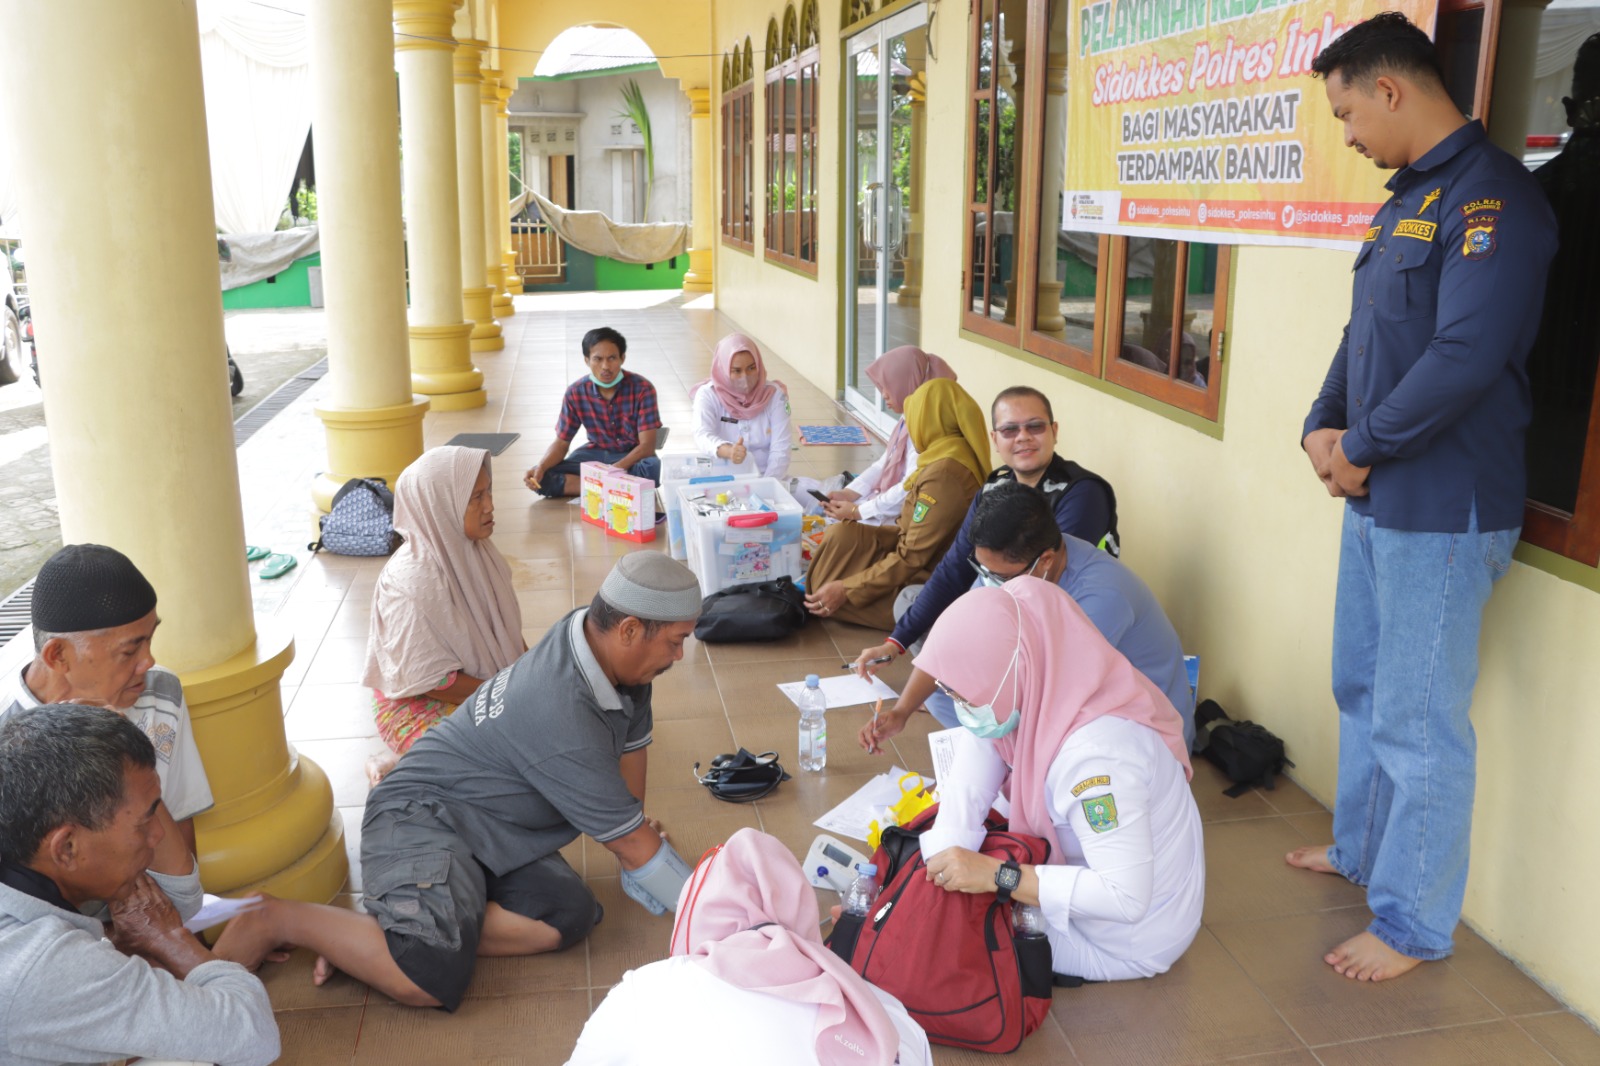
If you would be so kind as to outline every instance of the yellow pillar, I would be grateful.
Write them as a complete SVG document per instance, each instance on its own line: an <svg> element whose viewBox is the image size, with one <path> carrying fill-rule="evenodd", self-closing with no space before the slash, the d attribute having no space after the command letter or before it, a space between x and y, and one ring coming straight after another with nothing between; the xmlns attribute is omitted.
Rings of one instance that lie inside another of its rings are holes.
<svg viewBox="0 0 1600 1066"><path fill-rule="evenodd" d="M500 71L485 67L481 73L480 112L483 154L483 210L486 280L494 290L492 308L497 317L504 318L514 313L511 296L508 290L500 237L501 219L507 184L506 169L501 163L502 149L497 143Z"/></svg>
<svg viewBox="0 0 1600 1066"><path fill-rule="evenodd" d="M392 83L393 53L390 0L341 0L311 4L308 13L312 55L313 133L322 171L319 183L319 220L329 348L329 397L315 410L325 425L329 467L314 480L313 499L326 512L339 486L352 477L382 477L392 487L401 471L422 453L422 422L429 400L412 394L407 332L398 132Z"/></svg>
<svg viewBox="0 0 1600 1066"><path fill-rule="evenodd" d="M1061 308L1062 279L1057 276L1057 236L1060 228L1061 196L1067 141L1067 67L1068 53L1066 5L1055 5L1062 9L1053 14L1050 30L1045 78L1044 133L1041 158L1042 182L1034 328L1042 332L1062 332L1066 324Z"/></svg>
<svg viewBox="0 0 1600 1066"><path fill-rule="evenodd" d="M472 363L469 340L474 324L463 316L462 283L452 77L452 13L462 0L394 0L395 58L399 84L410 302L409 337L413 390L429 397L433 411L461 410L485 405L482 374Z"/></svg>
<svg viewBox="0 0 1600 1066"><path fill-rule="evenodd" d="M501 350L504 346L500 326L494 319L492 307L493 288L487 283L483 197L483 159L480 109L482 41L465 37L457 40L454 56L455 157L459 195L460 262L463 282L462 297L465 314L475 322L471 334L471 348L473 352Z"/></svg>
<svg viewBox="0 0 1600 1066"><path fill-rule="evenodd" d="M512 239L508 187L503 187L497 201L499 216L499 239L508 292L514 295L523 293L524 289L522 278L516 268L516 256ZM497 89L496 134L500 172L507 175L510 171L509 152L509 117L507 102L515 90L515 86L509 84L506 76L502 75L501 82ZM523 159L526 159L527 146L523 145ZM523 176L518 174L519 183Z"/></svg>
<svg viewBox="0 0 1600 1066"><path fill-rule="evenodd" d="M691 105L692 154L691 171L692 193L692 225L688 267L683 280L683 292L710 292L713 288L713 257L715 221L713 203L715 173L710 103L711 93L708 88L690 88L685 90Z"/></svg>
<svg viewBox="0 0 1600 1066"><path fill-rule="evenodd" d="M253 616L226 370L213 206L195 0L150 5L111 0L85 0L72 4L7 4L0 64L13 84L50 88L16 95L5 116L29 156L17 172L25 213L33 307L51 344L44 399L52 439L52 465L64 540L108 543L130 555L157 588L163 623L154 640L158 660L181 675L216 805L196 820L202 881L214 893L261 889L302 899L331 900L347 878L343 833L326 776L311 761L293 756L284 737L279 681L294 652L288 627ZM105 261L132 265L122 282L82 299L82 263L86 248ZM61 43L98 74L90 79L58 77ZM115 199L104 195L106 168L141 178L120 183ZM118 85L118 107L105 107L105 84Z"/></svg>
<svg viewBox="0 0 1600 1066"><path fill-rule="evenodd" d="M923 186L925 182L924 169L927 123L925 58L920 54L906 59L915 61L917 68L909 78L907 92L911 117L908 144L908 198L905 242L906 254L902 260L902 283L895 292L895 301L902 306L920 306L923 277L922 259L925 220Z"/></svg>

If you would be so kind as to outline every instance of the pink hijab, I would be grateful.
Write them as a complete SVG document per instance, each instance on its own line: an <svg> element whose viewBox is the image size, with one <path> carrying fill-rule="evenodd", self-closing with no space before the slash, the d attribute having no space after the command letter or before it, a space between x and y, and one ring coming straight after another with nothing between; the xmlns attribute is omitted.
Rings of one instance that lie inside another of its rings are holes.
<svg viewBox="0 0 1600 1066"><path fill-rule="evenodd" d="M891 349L875 360L866 369L866 374L881 394L902 409L907 398L928 380L943 378L955 381L957 376L951 367L939 356L927 353L917 347L908 345ZM903 416L896 424L887 444L884 461L871 494L880 493L906 479L908 432Z"/></svg>
<svg viewBox="0 0 1600 1066"><path fill-rule="evenodd" d="M775 380L768 382L764 360L756 343L747 335L736 332L724 337L716 346L711 369L711 376L695 385L691 390L691 397L701 388L709 384L726 408L739 420L754 418L766 409L782 383ZM753 385L748 392L742 392L733 385L730 372L732 359L741 352L749 353L755 360L756 377Z"/></svg>
<svg viewBox="0 0 1600 1066"><path fill-rule="evenodd" d="M999 588L978 588L966 593L939 616L914 664L969 700L993 703L998 721L1006 721L1012 708L1020 708L1021 720L1012 734L992 743L1010 768L1011 825L1024 832L1054 840L1054 824L1046 802L1046 778L1066 738L1086 724L1109 714L1155 729L1191 778L1192 770L1182 734L1181 719L1165 695L1107 642L1072 598L1055 584L1035 577L1017 577ZM1060 849L1052 849L1052 862L1063 862ZM1020 643L1014 670L1005 676Z"/></svg>
<svg viewBox="0 0 1600 1066"><path fill-rule="evenodd" d="M737 987L818 1006L815 1035L819 1063L859 1062L889 1066L897 1057L900 1039L896 1027L867 983L821 942L817 899L793 855L774 837L746 827L703 858L680 894L669 954L688 956L716 977Z"/></svg>
<svg viewBox="0 0 1600 1066"><path fill-rule="evenodd" d="M402 472L396 483L394 525L406 541L382 569L374 595L363 683L394 699L429 692L452 670L485 680L512 663L522 652L521 614L507 562L488 540L472 541L465 536L464 519L477 476L488 469L489 455L484 449L444 446L427 451Z"/></svg>

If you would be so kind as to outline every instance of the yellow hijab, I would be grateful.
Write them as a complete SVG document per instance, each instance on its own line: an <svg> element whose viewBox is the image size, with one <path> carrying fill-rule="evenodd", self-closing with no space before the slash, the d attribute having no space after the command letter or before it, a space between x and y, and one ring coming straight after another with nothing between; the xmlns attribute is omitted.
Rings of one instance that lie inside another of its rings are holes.
<svg viewBox="0 0 1600 1066"><path fill-rule="evenodd" d="M918 454L917 468L903 483L908 490L919 472L943 458L955 460L971 472L981 484L990 472L987 425L981 409L965 390L953 380L935 377L919 387L904 402L904 415L910 439Z"/></svg>

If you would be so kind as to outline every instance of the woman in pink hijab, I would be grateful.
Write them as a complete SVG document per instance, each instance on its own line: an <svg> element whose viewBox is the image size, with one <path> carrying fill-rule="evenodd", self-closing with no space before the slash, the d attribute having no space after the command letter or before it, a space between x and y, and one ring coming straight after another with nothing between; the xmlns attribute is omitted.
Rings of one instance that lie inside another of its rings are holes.
<svg viewBox="0 0 1600 1066"><path fill-rule="evenodd" d="M521 632L521 615L508 564L489 540L494 528L489 453L483 449L443 446L427 451L402 472L396 483L394 525L406 541L381 570L373 599L363 682L371 687L379 734L396 754L403 754L423 733L456 709L483 681L509 665L527 648ZM374 784L395 762L379 756L367 764Z"/></svg>
<svg viewBox="0 0 1600 1066"><path fill-rule="evenodd" d="M828 517L840 520L854 520L875 525L888 525L897 521L905 499L904 483L909 472L917 467L917 452L909 437L903 416L896 424L882 456L842 489L831 493L829 501L823 508ZM866 368L866 374L878 390L889 410L902 416L905 401L925 382L937 378L956 380L957 375L941 357L909 345L890 349Z"/></svg>
<svg viewBox="0 0 1600 1066"><path fill-rule="evenodd" d="M1057 973L1099 981L1153 976L1167 970L1185 951L1200 928L1205 879L1201 821L1187 782L1192 773L1177 712L1165 695L1109 644L1066 592L1040 578L1018 577L999 587L978 588L963 595L936 622L915 665L934 676L953 701L962 726L953 766L939 786L941 805L935 824L920 839L930 878L949 891L980 893L1008 890L1013 899L1042 909ZM1053 849L1047 864L1008 868L976 851L984 835L983 818L1004 789L1009 798L1011 828L1045 838Z"/></svg>
<svg viewBox="0 0 1600 1066"><path fill-rule="evenodd" d="M932 1061L926 1036L895 997L870 985L822 943L816 897L793 855L774 837L746 827L704 857L680 894L668 958L627 972L590 1017L567 1066L626 1066L646 1062L686 1062L703 1058L778 1066L808 1066L842 1064L928 1066Z"/></svg>
<svg viewBox="0 0 1600 1066"><path fill-rule="evenodd" d="M737 331L723 338L715 348L710 377L693 387L696 446L703 454L723 458L736 465L750 458L761 475L776 478L787 478L792 440L788 398L782 383L768 378L760 349L753 339Z"/></svg>

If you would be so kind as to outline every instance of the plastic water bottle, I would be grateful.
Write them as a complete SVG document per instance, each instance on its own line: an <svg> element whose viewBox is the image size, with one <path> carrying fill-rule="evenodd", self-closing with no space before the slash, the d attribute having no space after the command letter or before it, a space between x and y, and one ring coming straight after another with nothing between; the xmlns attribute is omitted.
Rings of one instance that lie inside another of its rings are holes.
<svg viewBox="0 0 1600 1066"><path fill-rule="evenodd" d="M1045 920L1041 910L1036 906L1015 900L1013 907L1014 932L1017 937L1025 939L1044 938L1047 934Z"/></svg>
<svg viewBox="0 0 1600 1066"><path fill-rule="evenodd" d="M826 706L818 675L811 674L806 677L805 687L800 694L799 703L800 716L799 727L799 764L802 771L820 771L825 768L827 757L827 740L825 714Z"/></svg>
<svg viewBox="0 0 1600 1066"><path fill-rule="evenodd" d="M871 911L880 890L876 882L877 866L872 863L856 864L857 875L845 894L843 904L843 914L864 919Z"/></svg>

